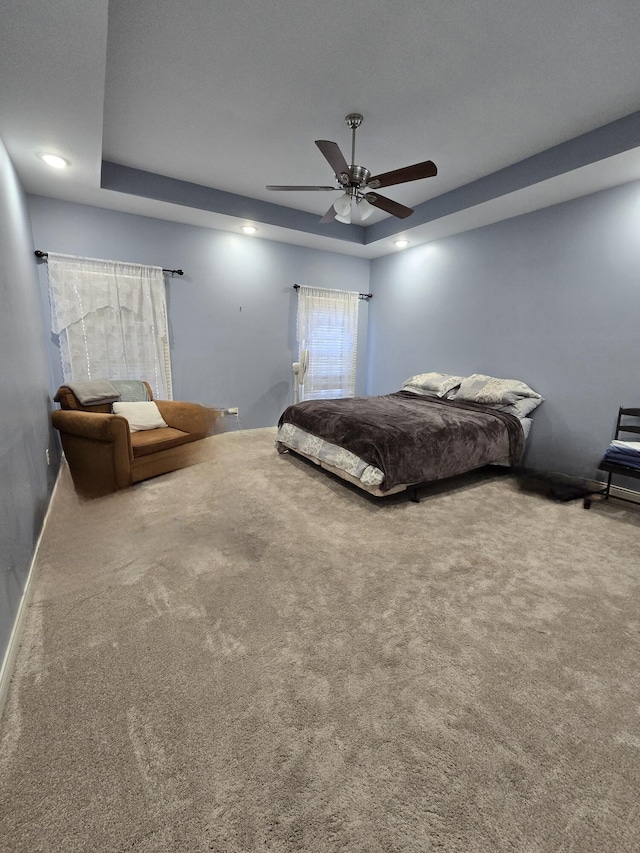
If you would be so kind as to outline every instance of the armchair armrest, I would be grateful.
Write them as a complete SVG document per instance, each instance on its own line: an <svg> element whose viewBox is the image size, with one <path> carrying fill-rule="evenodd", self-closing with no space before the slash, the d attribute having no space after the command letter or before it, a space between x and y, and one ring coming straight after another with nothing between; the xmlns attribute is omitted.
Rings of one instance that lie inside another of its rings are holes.
<svg viewBox="0 0 640 853"><path fill-rule="evenodd" d="M219 412L215 409L206 407L200 404L180 401L154 400L162 416L169 427L202 437L212 434Z"/></svg>
<svg viewBox="0 0 640 853"><path fill-rule="evenodd" d="M124 441L129 445L129 426L127 420L121 416L107 413L87 412L76 410L60 410L52 411L52 425L61 432L94 440L108 442Z"/></svg>
<svg viewBox="0 0 640 853"><path fill-rule="evenodd" d="M128 421L121 416L105 413L86 412L77 410L54 410L52 414L52 424L60 433L63 448L76 489L87 494L102 494L130 485L133 456Z"/></svg>

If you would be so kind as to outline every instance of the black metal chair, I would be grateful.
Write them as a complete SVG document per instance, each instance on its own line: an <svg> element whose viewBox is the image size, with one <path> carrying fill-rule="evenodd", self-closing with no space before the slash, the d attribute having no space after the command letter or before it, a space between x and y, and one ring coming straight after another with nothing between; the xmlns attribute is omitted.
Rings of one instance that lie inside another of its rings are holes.
<svg viewBox="0 0 640 853"><path fill-rule="evenodd" d="M640 469L609 461L603 458L597 468L608 473L606 485L600 493L607 501L611 496L612 477L616 475L632 478L640 479ZM620 407L615 430L614 440L621 440L620 435L626 433L640 435L640 408L630 408ZM614 494L615 499L637 504L637 501ZM591 501L585 497L584 504L585 508L589 508Z"/></svg>

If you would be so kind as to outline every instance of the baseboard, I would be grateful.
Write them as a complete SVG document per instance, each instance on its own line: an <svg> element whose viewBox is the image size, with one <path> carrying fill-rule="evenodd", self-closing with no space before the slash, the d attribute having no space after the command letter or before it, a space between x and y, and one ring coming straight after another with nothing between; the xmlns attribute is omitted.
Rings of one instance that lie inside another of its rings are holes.
<svg viewBox="0 0 640 853"><path fill-rule="evenodd" d="M32 583L35 573L35 567L44 531L46 527L53 502L59 484L63 466L61 462L56 479L33 553L25 585L18 608L9 640L0 671L0 720L3 713L6 701L18 651L20 647L22 631L31 597Z"/></svg>
<svg viewBox="0 0 640 853"><path fill-rule="evenodd" d="M628 488L613 486L612 484L610 491L610 495L613 497L618 497L627 501L640 504L640 491L633 490Z"/></svg>
<svg viewBox="0 0 640 853"><path fill-rule="evenodd" d="M610 490L610 496L620 498L629 502L640 504L640 491L634 490L624 487L616 486L612 484ZM584 482L585 486L593 489L594 494L604 489L607 483L605 482L588 478L572 478L577 482ZM566 475L558 474L557 476L562 477Z"/></svg>

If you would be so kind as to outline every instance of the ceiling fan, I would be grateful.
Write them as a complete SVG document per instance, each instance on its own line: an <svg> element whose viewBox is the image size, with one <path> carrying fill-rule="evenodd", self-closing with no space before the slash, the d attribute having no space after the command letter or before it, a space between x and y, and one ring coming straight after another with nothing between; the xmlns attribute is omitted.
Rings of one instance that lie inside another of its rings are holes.
<svg viewBox="0 0 640 853"><path fill-rule="evenodd" d="M437 172L436 165L430 160L373 176L368 169L355 164L355 141L356 131L363 121L363 115L352 112L345 117L345 121L352 131L352 139L351 166L348 165L337 143L326 140L316 140L315 143L333 170L337 182L337 186L309 186L267 185L266 189L274 191L335 191L340 189L343 193L330 207L319 222L328 223L335 219L346 224L351 222L352 203L355 199L360 221L364 221L373 213L373 209L377 208L399 218L405 218L413 214L414 210L375 192L380 188L435 176Z"/></svg>

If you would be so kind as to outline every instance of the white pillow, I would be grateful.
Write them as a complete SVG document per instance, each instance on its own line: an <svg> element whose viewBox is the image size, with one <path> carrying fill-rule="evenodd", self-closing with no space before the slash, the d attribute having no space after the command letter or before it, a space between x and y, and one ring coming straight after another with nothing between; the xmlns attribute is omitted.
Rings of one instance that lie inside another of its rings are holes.
<svg viewBox="0 0 640 853"><path fill-rule="evenodd" d="M147 401L145 402L117 402L113 403L112 408L113 413L125 417L129 423L130 432L161 428L168 426L162 417L158 408L154 401Z"/></svg>

